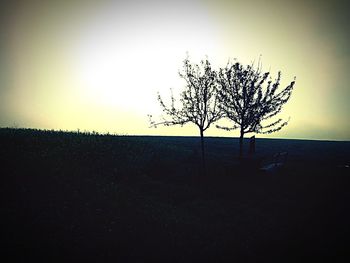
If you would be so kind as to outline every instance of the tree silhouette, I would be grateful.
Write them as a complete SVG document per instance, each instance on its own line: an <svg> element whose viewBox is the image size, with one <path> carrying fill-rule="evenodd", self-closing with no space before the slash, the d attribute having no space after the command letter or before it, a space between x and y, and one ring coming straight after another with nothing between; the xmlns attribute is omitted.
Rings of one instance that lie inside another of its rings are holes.
<svg viewBox="0 0 350 263"><path fill-rule="evenodd" d="M278 131L288 124L289 120L285 121L279 118L265 125L266 120L275 116L281 111L283 106L290 98L295 83L295 79L286 87L281 90L279 89L281 77L281 72L279 72L274 82L271 79L269 71L262 74L260 60L256 69L253 64L245 66L239 63L230 63L224 68L219 70L218 77L218 81L220 84L220 89L218 95L220 102L220 109L225 113L223 114L235 124L231 127L226 127L216 126L229 131L238 128L240 129L239 150L239 156L242 157L243 153L243 140L244 134L252 132L264 134L271 133Z"/></svg>
<svg viewBox="0 0 350 263"><path fill-rule="evenodd" d="M198 127L201 141L201 146L202 168L205 169L204 132L215 122L222 117L222 112L220 111L217 94L218 83L217 82L217 72L213 70L208 59L200 61L200 65L191 63L188 57L184 60L183 71L179 73L180 77L184 79L186 83L185 88L180 95L180 104L177 108L175 99L171 91L171 104L167 106L158 92L158 100L166 116L162 118L162 121L157 123L150 118L151 126L156 127L159 125L171 126L172 125L180 125L182 126L187 123L193 123Z"/></svg>

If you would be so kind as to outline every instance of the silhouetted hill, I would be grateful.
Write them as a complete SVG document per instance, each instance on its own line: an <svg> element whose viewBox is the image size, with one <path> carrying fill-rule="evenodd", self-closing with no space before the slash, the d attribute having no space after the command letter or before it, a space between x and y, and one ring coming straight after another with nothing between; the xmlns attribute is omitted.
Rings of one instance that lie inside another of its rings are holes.
<svg viewBox="0 0 350 263"><path fill-rule="evenodd" d="M46 262L79 261L108 262L253 262L262 261L287 262L312 261L349 262L350 182L349 171L350 157L350 142L264 139L256 139L256 154L253 159L237 160L238 140L231 138L206 138L207 158L207 176L201 176L199 165L199 139L195 137L120 136L22 129L0 129L1 219L1 239L2 257L8 257L12 263L32 260ZM284 168L276 173L264 173L259 170L259 161L269 160L275 152L288 151L288 158Z"/></svg>

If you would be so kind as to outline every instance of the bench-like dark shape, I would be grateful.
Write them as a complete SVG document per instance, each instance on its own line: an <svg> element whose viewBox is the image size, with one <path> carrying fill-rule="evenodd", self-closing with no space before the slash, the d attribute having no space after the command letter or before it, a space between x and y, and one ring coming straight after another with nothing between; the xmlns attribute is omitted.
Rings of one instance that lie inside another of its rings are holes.
<svg viewBox="0 0 350 263"><path fill-rule="evenodd" d="M274 155L272 161L267 163L260 168L261 171L268 172L275 172L277 171L284 166L287 160L288 154L288 152L280 152L275 154Z"/></svg>

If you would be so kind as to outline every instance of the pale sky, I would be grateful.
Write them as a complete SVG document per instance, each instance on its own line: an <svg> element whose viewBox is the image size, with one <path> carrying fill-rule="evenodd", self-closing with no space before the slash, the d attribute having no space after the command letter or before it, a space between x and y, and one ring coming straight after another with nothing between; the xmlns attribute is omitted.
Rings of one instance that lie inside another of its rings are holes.
<svg viewBox="0 0 350 263"><path fill-rule="evenodd" d="M296 86L280 117L291 118L289 125L279 132L268 136L278 138L296 138L350 140L349 107L350 90L348 83L348 75L350 66L348 16L349 5L344 1L236 1L192 0L164 1L159 0L143 1L99 1L95 0L51 1L24 0L3 2L0 7L0 127L25 127L45 129L84 130L134 135L199 135L196 126L149 128L147 114L151 114L157 119L162 113L156 97L158 90L166 101L172 88L175 95L184 88L184 81L177 76L187 52L193 62L198 63L207 56L215 68L224 67L229 59L237 59L243 63L250 63L261 55L264 70L269 70L274 78L282 70L282 85L287 86L296 75ZM227 132L212 127L206 132L206 136L237 136L239 131Z"/></svg>

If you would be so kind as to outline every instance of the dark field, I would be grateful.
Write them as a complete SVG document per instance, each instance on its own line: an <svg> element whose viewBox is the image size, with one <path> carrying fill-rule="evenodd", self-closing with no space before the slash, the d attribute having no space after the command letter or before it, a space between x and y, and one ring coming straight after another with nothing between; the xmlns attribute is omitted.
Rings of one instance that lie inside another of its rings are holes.
<svg viewBox="0 0 350 263"><path fill-rule="evenodd" d="M206 138L207 160L206 176L200 173L199 160L199 138L187 137L151 137L119 136L13 129L0 129L1 257L13 262L93 262L325 262L350 262L350 142L334 142L297 140L257 139L255 158L240 163L237 158L238 140L230 138ZM258 160L267 160L275 153L284 151L289 153L285 166L277 173L266 173L259 171Z"/></svg>

